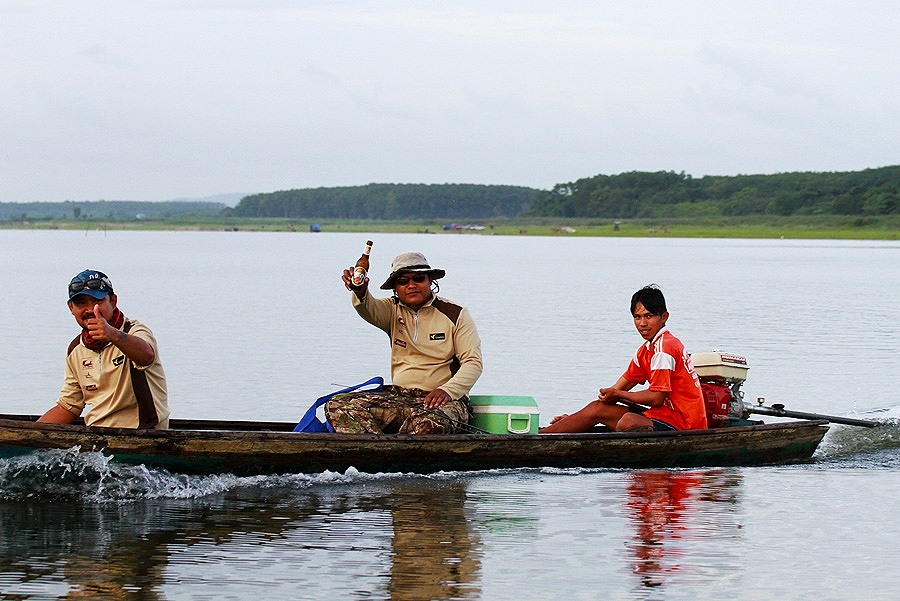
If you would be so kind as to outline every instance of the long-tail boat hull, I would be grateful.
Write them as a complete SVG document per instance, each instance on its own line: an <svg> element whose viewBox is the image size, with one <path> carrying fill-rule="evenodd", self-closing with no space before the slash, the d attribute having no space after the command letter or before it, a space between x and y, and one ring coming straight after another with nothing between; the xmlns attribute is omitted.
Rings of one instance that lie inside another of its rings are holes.
<svg viewBox="0 0 900 601"><path fill-rule="evenodd" d="M756 423L703 430L641 433L528 434L374 435L318 434L293 433L293 423L240 421L171 420L169 430L139 430L36 423L36 416L0 415L0 457L6 458L49 449L79 448L82 452L99 451L121 462L165 469L177 473L254 475L288 473L316 473L328 470L342 472L352 467L365 472L413 472L422 473L513 468L634 468L766 465L808 461L829 428L825 420L807 420L768 424Z"/></svg>

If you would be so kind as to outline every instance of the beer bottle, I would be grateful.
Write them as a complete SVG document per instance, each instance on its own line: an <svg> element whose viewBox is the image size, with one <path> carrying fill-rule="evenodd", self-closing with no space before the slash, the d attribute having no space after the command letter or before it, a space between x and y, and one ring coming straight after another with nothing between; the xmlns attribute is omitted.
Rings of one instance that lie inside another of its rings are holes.
<svg viewBox="0 0 900 601"><path fill-rule="evenodd" d="M369 256L373 243L371 240L367 240L362 254L356 263L351 276L351 283L353 287L361 287L364 283L367 276L367 272L369 268Z"/></svg>

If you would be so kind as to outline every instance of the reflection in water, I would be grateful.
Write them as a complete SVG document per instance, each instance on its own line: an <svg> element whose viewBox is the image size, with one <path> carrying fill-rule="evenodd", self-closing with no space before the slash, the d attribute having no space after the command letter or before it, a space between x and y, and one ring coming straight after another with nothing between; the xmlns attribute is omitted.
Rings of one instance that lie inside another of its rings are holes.
<svg viewBox="0 0 900 601"><path fill-rule="evenodd" d="M0 598L141 599L191 598L202 587L204 593L249 597L262 586L278 597L306 592L333 598L359 596L400 600L478 598L480 591L480 548L466 515L466 481L396 480L304 487L242 488L189 500L145 500L121 504L86 503L76 495L64 501L0 500Z"/></svg>
<svg viewBox="0 0 900 601"><path fill-rule="evenodd" d="M671 580L671 576L680 570L687 545L703 539L710 533L718 535L735 525L724 518L733 508L723 511L721 504L736 506L741 482L740 472L732 470L689 471L653 470L638 470L629 474L627 507L628 516L634 527L634 537L629 546L633 555L633 572L640 577L641 587L659 587ZM708 503L718 504L714 508L703 507Z"/></svg>
<svg viewBox="0 0 900 601"><path fill-rule="evenodd" d="M158 526L168 521L165 514L174 507L168 503L161 506L145 503L117 506L84 506L74 499L72 504L4 501L0 506L2 521L0 525L0 571L3 575L0 591L7 598L30 598L24 591L46 598L42 593L52 591L63 599L118 599L122 598L159 599L158 590L167 556L166 546L178 538L177 525L169 529Z"/></svg>
<svg viewBox="0 0 900 601"><path fill-rule="evenodd" d="M393 526L391 578L389 590L391 600L405 600L477 598L479 591L477 580L480 564L480 551L476 550L477 541L465 514L466 488L464 483L452 482L437 487L432 483L410 486L392 495L390 505Z"/></svg>

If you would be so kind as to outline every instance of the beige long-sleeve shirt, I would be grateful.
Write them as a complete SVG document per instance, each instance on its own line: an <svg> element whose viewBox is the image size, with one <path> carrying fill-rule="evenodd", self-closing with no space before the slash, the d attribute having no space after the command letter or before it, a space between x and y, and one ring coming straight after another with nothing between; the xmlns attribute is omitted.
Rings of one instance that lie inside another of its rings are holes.
<svg viewBox="0 0 900 601"><path fill-rule="evenodd" d="M418 388L429 391L439 388L447 392L454 401L467 395L483 371L480 336L468 310L445 299L434 297L416 312L392 298L375 298L367 292L362 300L351 294L354 308L362 318L387 333L391 341L391 375L393 384L409 388Z"/></svg>

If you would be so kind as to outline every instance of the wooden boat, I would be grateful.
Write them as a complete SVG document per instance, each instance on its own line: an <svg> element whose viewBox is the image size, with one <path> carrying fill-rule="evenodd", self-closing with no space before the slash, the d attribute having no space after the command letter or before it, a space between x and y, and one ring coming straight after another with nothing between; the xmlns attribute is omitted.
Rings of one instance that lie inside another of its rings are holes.
<svg viewBox="0 0 900 601"><path fill-rule="evenodd" d="M295 423L172 419L169 430L139 430L36 423L36 416L0 415L0 459L51 449L79 448L83 452L98 451L118 461L188 474L232 473L238 475L293 473L343 472L352 467L365 472L412 472L423 473L504 468L618 468L740 466L809 461L828 429L828 421L821 419L767 424L742 420L736 425L705 430L640 433L525 434L381 435L312 434L291 432Z"/></svg>

